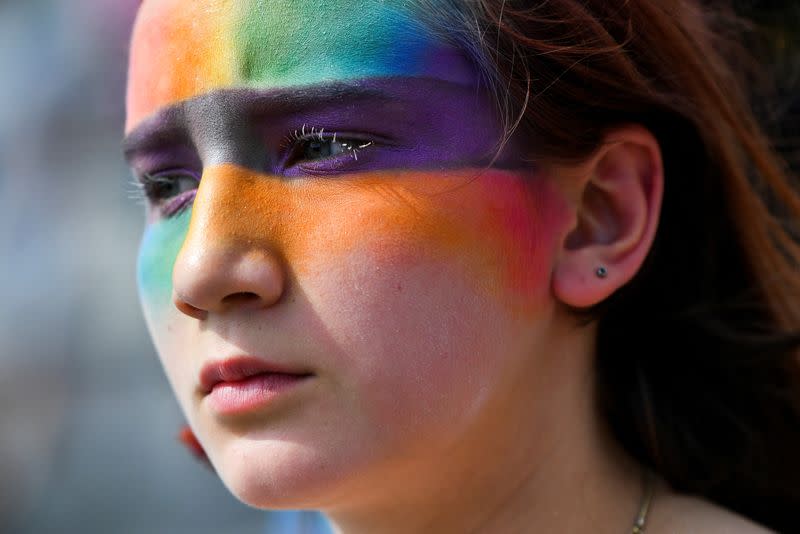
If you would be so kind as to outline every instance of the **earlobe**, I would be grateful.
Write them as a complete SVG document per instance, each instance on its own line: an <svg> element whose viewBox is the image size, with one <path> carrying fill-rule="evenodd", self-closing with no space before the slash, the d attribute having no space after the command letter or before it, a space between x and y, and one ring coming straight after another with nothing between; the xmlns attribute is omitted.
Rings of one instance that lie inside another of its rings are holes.
<svg viewBox="0 0 800 534"><path fill-rule="evenodd" d="M607 134L602 145L588 160L580 165L577 173L572 169L566 175L576 183L570 184L570 189L577 192L573 200L575 225L565 237L553 272L553 291L558 300L570 307L585 308L598 304L632 279L639 270L651 247L656 233L663 193L663 167L658 142L650 132L639 126L632 125L616 129Z"/></svg>

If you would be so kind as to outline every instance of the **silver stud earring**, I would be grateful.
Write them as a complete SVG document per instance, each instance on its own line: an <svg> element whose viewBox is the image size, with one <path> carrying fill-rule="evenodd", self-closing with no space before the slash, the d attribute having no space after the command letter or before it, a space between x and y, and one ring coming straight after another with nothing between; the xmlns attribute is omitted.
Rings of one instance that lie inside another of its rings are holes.
<svg viewBox="0 0 800 534"><path fill-rule="evenodd" d="M602 266L601 266L596 269L595 273L598 278L606 278L608 274L606 267Z"/></svg>

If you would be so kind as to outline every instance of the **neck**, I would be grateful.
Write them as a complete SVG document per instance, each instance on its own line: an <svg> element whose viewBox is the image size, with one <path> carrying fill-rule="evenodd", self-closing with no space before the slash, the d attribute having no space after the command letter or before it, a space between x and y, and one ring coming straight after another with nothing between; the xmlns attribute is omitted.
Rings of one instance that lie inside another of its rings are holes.
<svg viewBox="0 0 800 534"><path fill-rule="evenodd" d="M494 401L483 413L468 436L449 446L394 466L373 482L370 498L359 500L357 506L335 507L325 511L338 534L433 532L604 532L622 534L630 531L637 514L642 494L641 469L618 446L596 412L592 361L594 332L577 335L562 336L570 344L549 350L548 371L518 376L505 397Z"/></svg>

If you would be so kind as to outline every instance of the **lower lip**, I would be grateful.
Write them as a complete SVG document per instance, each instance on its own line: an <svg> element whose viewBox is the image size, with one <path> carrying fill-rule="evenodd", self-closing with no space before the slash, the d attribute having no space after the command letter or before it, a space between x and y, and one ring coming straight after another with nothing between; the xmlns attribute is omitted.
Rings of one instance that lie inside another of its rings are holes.
<svg viewBox="0 0 800 534"><path fill-rule="evenodd" d="M280 396L286 393L300 383L309 379L312 375L298 375L278 373L266 373L253 376L243 380L232 382L221 382L215 385L212 390L207 396L208 401L212 410L221 415L237 415L251 412L272 403Z"/></svg>

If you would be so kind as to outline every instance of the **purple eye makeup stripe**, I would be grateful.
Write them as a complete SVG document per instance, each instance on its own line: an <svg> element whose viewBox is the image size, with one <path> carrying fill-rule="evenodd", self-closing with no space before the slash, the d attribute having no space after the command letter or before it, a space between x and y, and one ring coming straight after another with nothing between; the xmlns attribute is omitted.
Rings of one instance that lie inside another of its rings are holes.
<svg viewBox="0 0 800 534"><path fill-rule="evenodd" d="M186 126L184 103L179 103L161 109L156 113L140 122L137 128L128 133L123 141L123 151L126 159L130 160L132 156L164 145L179 143L189 144L190 140Z"/></svg>
<svg viewBox="0 0 800 534"><path fill-rule="evenodd" d="M153 155L173 147L195 147L198 160L205 166L229 163L257 171L284 175L331 174L396 168L419 169L439 169L488 164L502 134L493 111L480 104L482 97L474 88L434 79L405 77L367 79L352 83L339 83L289 89L223 89L185 101L158 112L130 132L124 144L126 155L134 167L147 166L147 162L158 158ZM286 145L303 137L300 132L326 133L356 140L365 148L357 151L353 158L321 159L306 165L283 169ZM495 166L501 168L520 158L500 158Z"/></svg>
<svg viewBox="0 0 800 534"><path fill-rule="evenodd" d="M127 155L157 143L172 135L180 134L188 138L189 133L187 113L187 108L192 107L196 113L204 109L212 108L215 101L218 106L230 104L237 100L245 115L249 118L266 121L282 115L297 114L306 111L312 112L318 109L367 99L377 101L384 99L388 104L388 96L380 91L371 90L356 83L343 83L342 82L297 88L255 90L238 88L218 90L165 107L145 119L128 133L122 144ZM230 106L226 111L243 115ZM218 95L227 95L223 99Z"/></svg>

